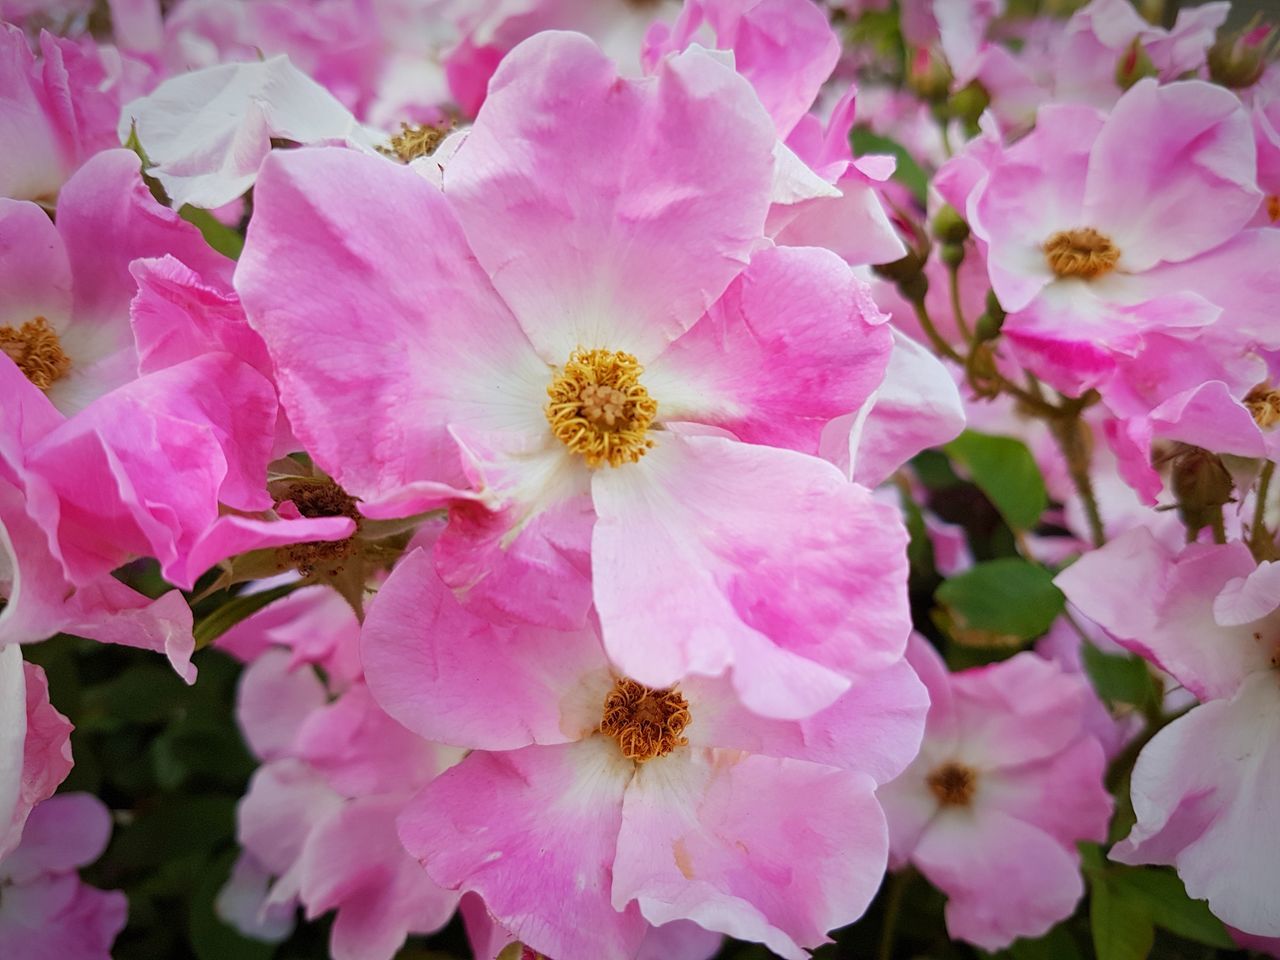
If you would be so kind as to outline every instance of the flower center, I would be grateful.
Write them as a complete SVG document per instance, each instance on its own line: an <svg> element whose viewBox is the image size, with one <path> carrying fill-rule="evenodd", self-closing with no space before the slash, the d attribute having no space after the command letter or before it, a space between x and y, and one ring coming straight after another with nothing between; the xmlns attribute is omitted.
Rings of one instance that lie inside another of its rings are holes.
<svg viewBox="0 0 1280 960"><path fill-rule="evenodd" d="M614 467L638 460L654 443L646 434L656 415L657 405L638 380L643 369L633 355L617 351L578 349L572 354L547 391L550 401L544 409L554 435L572 451L583 456L590 468L606 463Z"/></svg>
<svg viewBox="0 0 1280 960"><path fill-rule="evenodd" d="M939 801L944 806L969 806L976 789L977 774L972 768L955 762L948 762L937 768L928 776L926 782Z"/></svg>
<svg viewBox="0 0 1280 960"><path fill-rule="evenodd" d="M629 679L616 680L613 688L605 698L600 732L616 739L624 757L639 763L669 754L675 747L686 745L688 741L681 735L691 720L687 700L675 689L654 690Z"/></svg>
<svg viewBox="0 0 1280 960"><path fill-rule="evenodd" d="M43 316L38 316L15 329L11 326L0 326L0 349L14 361L28 380L41 390L47 390L71 369L71 361L62 348L57 334Z"/></svg>
<svg viewBox="0 0 1280 960"><path fill-rule="evenodd" d="M1244 399L1244 404L1260 427L1264 429L1268 429L1280 424L1280 390L1269 388L1265 385L1259 385L1249 392Z"/></svg>
<svg viewBox="0 0 1280 960"><path fill-rule="evenodd" d="M1051 270L1059 277L1077 277L1092 280L1111 271L1119 260L1120 251L1110 238L1091 228L1085 227L1054 233L1042 247Z"/></svg>
<svg viewBox="0 0 1280 960"><path fill-rule="evenodd" d="M345 516L356 522L358 529L361 519L354 499L330 479L318 482L298 481L289 485L277 501L277 505L284 500L291 501L303 517L312 518ZM344 564L355 547L354 536L338 541L317 541L292 544L283 548L284 557L304 578L314 577L318 572L335 578L342 572Z"/></svg>
<svg viewBox="0 0 1280 960"><path fill-rule="evenodd" d="M401 122L400 132L390 137L388 147L378 147L379 152L387 156L396 158L407 164L416 158L431 156L452 127L452 122L444 122L437 124L418 125Z"/></svg>

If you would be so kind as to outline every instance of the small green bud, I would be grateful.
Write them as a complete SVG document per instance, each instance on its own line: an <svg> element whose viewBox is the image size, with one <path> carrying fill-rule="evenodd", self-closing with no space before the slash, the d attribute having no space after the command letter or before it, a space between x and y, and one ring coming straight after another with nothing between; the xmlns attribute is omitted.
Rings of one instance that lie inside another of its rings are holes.
<svg viewBox="0 0 1280 960"><path fill-rule="evenodd" d="M965 249L963 244L955 243L946 243L941 246L939 256L944 265L950 269L958 268L963 261L965 256Z"/></svg>
<svg viewBox="0 0 1280 960"><path fill-rule="evenodd" d="M885 264L874 265L872 269L878 275L895 282L900 282L923 272L923 261L919 254L913 250L909 249L906 255L898 260Z"/></svg>
<svg viewBox="0 0 1280 960"><path fill-rule="evenodd" d="M971 130L976 128L979 119L990 103L990 95L980 82L974 80L953 94L948 101L948 107L951 115L965 123Z"/></svg>
<svg viewBox="0 0 1280 960"><path fill-rule="evenodd" d="M940 104L947 100L953 79L953 74L945 59L939 51L921 47L914 52L907 73L907 84L912 91L929 103Z"/></svg>
<svg viewBox="0 0 1280 960"><path fill-rule="evenodd" d="M1123 90L1128 89L1144 78L1158 76L1158 71L1142 45L1140 38L1135 38L1117 62L1115 73L1116 84Z"/></svg>
<svg viewBox="0 0 1280 960"><path fill-rule="evenodd" d="M986 299L986 312L991 315L998 325L1003 323L1006 313L993 290L989 290Z"/></svg>
<svg viewBox="0 0 1280 960"><path fill-rule="evenodd" d="M998 319L990 313L985 312L976 319L974 332L976 338L980 343L996 339L1000 335L1003 319Z"/></svg>
<svg viewBox="0 0 1280 960"><path fill-rule="evenodd" d="M1254 17L1246 27L1236 32L1222 34L1208 51L1207 60L1211 80L1232 89L1243 89L1253 86L1262 76L1266 69L1268 61L1274 58L1280 45L1280 30L1262 23L1259 15Z"/></svg>
<svg viewBox="0 0 1280 960"><path fill-rule="evenodd" d="M1193 533L1212 523L1216 516L1220 516L1222 507L1232 501L1234 482L1220 457L1202 448L1187 445L1173 460L1171 475L1171 485L1184 525Z"/></svg>
<svg viewBox="0 0 1280 960"><path fill-rule="evenodd" d="M970 228L955 208L948 204L940 208L932 221L931 228L933 236L942 243L961 244L970 236Z"/></svg>

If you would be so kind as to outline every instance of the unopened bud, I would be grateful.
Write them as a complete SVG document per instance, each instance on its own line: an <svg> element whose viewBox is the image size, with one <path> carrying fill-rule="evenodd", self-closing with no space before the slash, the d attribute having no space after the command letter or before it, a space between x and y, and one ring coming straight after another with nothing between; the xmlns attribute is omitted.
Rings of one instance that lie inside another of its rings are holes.
<svg viewBox="0 0 1280 960"><path fill-rule="evenodd" d="M997 324L1002 324L1006 316L1006 312L1003 308L993 290L989 290L986 299L986 312L991 315Z"/></svg>
<svg viewBox="0 0 1280 960"><path fill-rule="evenodd" d="M1262 23L1258 14L1244 29L1229 33L1223 32L1209 50L1207 56L1210 78L1215 82L1232 89L1243 89L1253 86L1262 76L1269 60L1275 57L1280 46L1280 29Z"/></svg>
<svg viewBox="0 0 1280 960"><path fill-rule="evenodd" d="M944 57L938 51L923 47L916 50L908 70L907 83L911 90L927 102L938 104L947 101L953 79L952 73Z"/></svg>
<svg viewBox="0 0 1280 960"><path fill-rule="evenodd" d="M946 243L941 246L939 254L940 258L944 265L950 269L955 269L963 262L965 255L965 249L963 244L955 243Z"/></svg>
<svg viewBox="0 0 1280 960"><path fill-rule="evenodd" d="M970 234L970 228L963 218L955 208L948 204L940 208L932 221L931 228L934 237L942 243L963 244Z"/></svg>
<svg viewBox="0 0 1280 960"><path fill-rule="evenodd" d="M980 342L984 342L996 339L1000 335L1003 319L998 319L991 314L985 312L976 319L974 331L975 338Z"/></svg>
<svg viewBox="0 0 1280 960"><path fill-rule="evenodd" d="M905 256L889 263L873 265L873 272L885 278L898 283L922 273L923 267L923 261L919 254L910 248Z"/></svg>
<svg viewBox="0 0 1280 960"><path fill-rule="evenodd" d="M1115 68L1115 81L1122 90L1128 89L1144 78L1158 76L1158 71L1142 45L1140 38L1135 38L1121 56Z"/></svg>
<svg viewBox="0 0 1280 960"><path fill-rule="evenodd" d="M1210 524L1220 515L1222 507L1231 502L1234 483L1228 470L1218 456L1202 448L1187 446L1172 460L1171 485L1184 525L1193 533Z"/></svg>
<svg viewBox="0 0 1280 960"><path fill-rule="evenodd" d="M976 79L952 95L947 104L952 116L962 121L971 130L975 129L982 114L990 104L990 94Z"/></svg>

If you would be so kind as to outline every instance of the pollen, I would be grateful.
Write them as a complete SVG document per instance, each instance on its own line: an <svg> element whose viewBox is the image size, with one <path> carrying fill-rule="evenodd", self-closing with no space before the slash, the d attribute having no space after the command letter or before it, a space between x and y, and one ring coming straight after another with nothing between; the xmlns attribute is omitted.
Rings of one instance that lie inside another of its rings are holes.
<svg viewBox="0 0 1280 960"><path fill-rule="evenodd" d="M300 481L292 483L280 500L290 500L302 516L309 518L346 516L359 524L361 518L354 499L330 479L319 482ZM305 578L321 575L335 577L341 574L355 547L355 535L339 541L316 541L293 544L283 548L283 554L289 564Z"/></svg>
<svg viewBox="0 0 1280 960"><path fill-rule="evenodd" d="M1252 415L1256 423L1263 429L1269 429L1280 424L1280 389L1271 389L1264 384L1256 387L1248 393L1244 399L1244 404Z"/></svg>
<svg viewBox="0 0 1280 960"><path fill-rule="evenodd" d="M947 762L929 774L926 782L942 806L969 806L976 790L977 775L973 768L954 762Z"/></svg>
<svg viewBox="0 0 1280 960"><path fill-rule="evenodd" d="M38 316L19 327L0 326L0 349L14 361L28 380L41 390L47 390L70 370L71 360L63 350L57 334L43 316Z"/></svg>
<svg viewBox="0 0 1280 960"><path fill-rule="evenodd" d="M624 757L639 764L669 754L677 747L689 743L682 733L691 720L687 699L673 688L656 690L625 678L617 680L604 702L600 732L616 740Z"/></svg>
<svg viewBox="0 0 1280 960"><path fill-rule="evenodd" d="M388 146L377 148L384 155L398 159L407 164L413 160L432 155L452 127L452 122L436 124L418 125L401 122L399 133L391 136Z"/></svg>
<svg viewBox="0 0 1280 960"><path fill-rule="evenodd" d="M1055 233L1043 245L1044 254L1051 269L1059 277L1076 277L1092 280L1109 272L1115 267L1120 257L1120 251L1110 238L1092 228L1086 227Z"/></svg>
<svg viewBox="0 0 1280 960"><path fill-rule="evenodd" d="M572 451L583 456L590 468L606 463L613 467L636 462L654 444L647 434L657 412L657 404L639 381L643 368L632 354L601 349L579 350L574 352L547 390L549 402L544 409L554 435Z"/></svg>

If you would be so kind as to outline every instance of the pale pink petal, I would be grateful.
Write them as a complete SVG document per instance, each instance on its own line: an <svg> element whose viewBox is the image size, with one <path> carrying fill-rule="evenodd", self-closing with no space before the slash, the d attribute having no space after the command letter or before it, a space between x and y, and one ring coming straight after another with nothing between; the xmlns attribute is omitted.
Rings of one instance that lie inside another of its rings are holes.
<svg viewBox="0 0 1280 960"><path fill-rule="evenodd" d="M666 924L650 927L636 955L635 960L710 960L717 955L725 939L721 934L706 929L691 921L677 920Z"/></svg>
<svg viewBox="0 0 1280 960"><path fill-rule="evenodd" d="M1280 899L1273 881L1275 864L1280 858L1280 835L1272 827L1269 811L1280 787L1280 705L1275 674L1267 672L1248 678L1232 700L1218 700L1200 705L1159 732L1140 755L1132 777L1132 796L1137 823L1128 837L1113 848L1110 856L1122 862L1174 864L1192 898L1207 899L1213 912L1229 925L1258 936L1280 936Z"/></svg>
<svg viewBox="0 0 1280 960"><path fill-rule="evenodd" d="M1080 738L1052 757L1021 767L1009 768L983 774L980 787L982 803L1040 829L1067 848L1082 840L1097 842L1105 840L1113 803L1104 783L1107 761L1099 741L1090 736Z"/></svg>
<svg viewBox="0 0 1280 960"><path fill-rule="evenodd" d="M440 580L426 551L417 550L402 559L371 603L363 626L361 644L367 684L383 708L408 728L431 740L479 749L510 749L534 743L563 743L584 737L596 727L612 679L595 629L564 633L540 627L509 627L490 622L463 606Z"/></svg>
<svg viewBox="0 0 1280 960"><path fill-rule="evenodd" d="M741 706L729 682L721 678L692 677L682 682L680 688L689 701L693 720L685 734L693 746L731 748L758 755L804 760L863 772L881 784L897 777L918 751L929 704L928 692L905 661L859 678L834 704L802 720L775 720L755 714Z"/></svg>
<svg viewBox="0 0 1280 960"><path fill-rule="evenodd" d="M1082 222L1073 226L1092 226L1109 236L1122 252L1118 269L1141 272L1160 262L1184 261L1231 238L1248 222L1262 196L1254 184L1256 166L1250 119L1237 97L1227 89L1195 80L1159 86L1153 78L1136 83L1118 102L1098 136L1090 156Z"/></svg>
<svg viewBox="0 0 1280 960"><path fill-rule="evenodd" d="M773 127L747 82L703 50L690 51L663 62L655 76L639 81L619 80L614 66L592 42L580 35L547 32L523 42L498 68L474 127L445 172L445 187L479 260L547 363L560 364L578 347L624 350L647 362L710 307L744 265L764 226L772 176ZM574 123L560 122L565 109L572 110Z"/></svg>
<svg viewBox="0 0 1280 960"><path fill-rule="evenodd" d="M891 349L891 335L866 288L834 253L814 248L785 247L761 250L706 316L645 368L644 381L665 421L693 420L726 429L742 440L816 453L820 434L829 420L857 410L882 380Z"/></svg>
<svg viewBox="0 0 1280 960"><path fill-rule="evenodd" d="M719 675L732 667L732 682L748 707L765 715L788 718L805 716L833 702L850 684L847 676L891 663L900 657L909 631L905 589L905 536L895 509L874 502L866 489L851 484L830 464L794 452L733 442L720 437L665 438L636 464L595 472L592 491L598 519L593 538L594 590L607 651L622 672L650 686L663 688L690 674Z"/></svg>
<svg viewBox="0 0 1280 960"><path fill-rule="evenodd" d="M96 860L106 848L112 829L111 815L106 806L94 796L84 793L67 793L53 796L34 806L23 830L21 844L4 858L0 871L10 883L27 884L43 874L69 873Z"/></svg>
<svg viewBox="0 0 1280 960"><path fill-rule="evenodd" d="M947 894L946 917L948 933L992 952L1006 946L1017 937L1037 938L1073 912L1084 891L1076 854L1037 828L998 811L979 809L973 813L947 812L935 819L923 836L912 858L927 878Z"/></svg>
<svg viewBox="0 0 1280 960"><path fill-rule="evenodd" d="M43 316L55 330L61 329L71 312L72 282L70 267L62 240L47 213L34 203L0 198L0 326L20 327L38 316Z"/></svg>
<svg viewBox="0 0 1280 960"><path fill-rule="evenodd" d="M1246 624L1262 619L1280 606L1280 563L1265 560L1252 572L1243 578L1229 581L1214 600L1213 609L1216 621L1223 626L1234 626Z"/></svg>
<svg viewBox="0 0 1280 960"><path fill-rule="evenodd" d="M448 424L543 435L548 430L542 410L550 375L476 264L440 191L403 166L338 149L300 149L271 156L256 186L254 222L236 273L236 285L251 325L263 336L275 362L281 398L299 441L315 459L371 516L412 515L470 488Z"/></svg>
<svg viewBox="0 0 1280 960"><path fill-rule="evenodd" d="M0 858L16 846L26 814L20 807L22 798L24 755L27 727L26 681L20 647L12 644L0 648L0 748ZM13 826L16 821L18 825L16 831Z"/></svg>
<svg viewBox="0 0 1280 960"><path fill-rule="evenodd" d="M259 768L250 781L248 790L237 807L237 838L242 847L255 858L264 869L279 878L274 886L267 906L289 902L296 897L300 881L299 862L305 844L314 825L337 810L343 803L342 798L327 785L322 777L301 761L287 758L267 763Z"/></svg>
<svg viewBox="0 0 1280 960"><path fill-rule="evenodd" d="M219 891L214 902L214 912L219 919L250 939L271 943L278 943L291 936L295 925L295 908L293 904L269 906L267 900L271 877L251 854L243 853L237 858L227 881Z"/></svg>
<svg viewBox="0 0 1280 960"><path fill-rule="evenodd" d="M374 139L328 91L290 63L288 57L278 56L262 62L226 63L172 77L146 96L126 105L120 119L120 137L124 141L133 129L154 166L151 171L177 207L187 203L207 208L218 208L243 194L251 185L274 137L305 144L338 140L372 149Z"/></svg>
<svg viewBox="0 0 1280 960"><path fill-rule="evenodd" d="M109 960L113 941L126 924L127 902L124 894L118 891L102 891L83 884L72 874L56 877L45 877L31 884L6 888L4 917L0 921L0 955L28 960Z"/></svg>
<svg viewBox="0 0 1280 960"><path fill-rule="evenodd" d="M293 668L289 653L281 649L273 649L265 652L242 673L237 693L236 712L237 720L249 747L260 760L272 760L289 754L293 749L302 726L310 714L327 704L326 690L320 680L309 667Z"/></svg>
<svg viewBox="0 0 1280 960"><path fill-rule="evenodd" d="M435 881L446 888L479 893L495 919L521 941L541 953L566 960L633 955L647 928L635 906L619 912L610 903L616 845L622 819L623 793L635 767L609 738L594 736L578 743L529 747L506 753L475 752L421 790L400 817L400 837L410 854L418 858Z"/></svg>
<svg viewBox="0 0 1280 960"><path fill-rule="evenodd" d="M826 931L855 921L869 904L883 876L888 844L884 816L874 797L874 783L864 775L796 761L698 750L681 752L639 766L626 794L613 883L613 903L620 908L634 901L650 923L686 919L739 938L762 942L774 953L797 960L826 941Z"/></svg>

